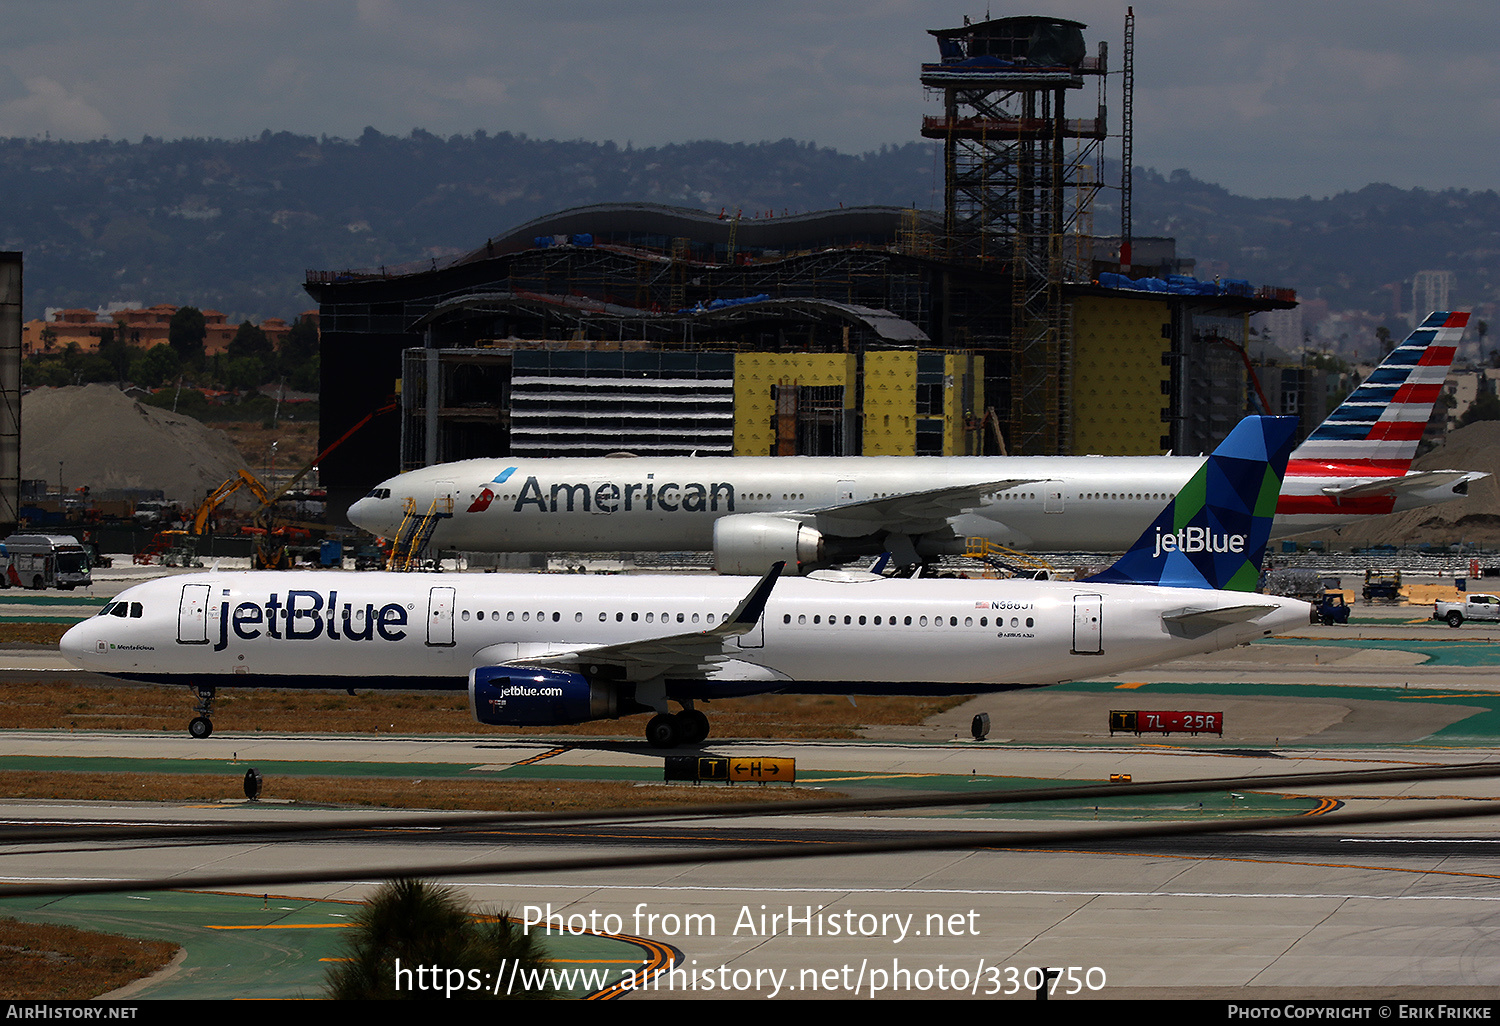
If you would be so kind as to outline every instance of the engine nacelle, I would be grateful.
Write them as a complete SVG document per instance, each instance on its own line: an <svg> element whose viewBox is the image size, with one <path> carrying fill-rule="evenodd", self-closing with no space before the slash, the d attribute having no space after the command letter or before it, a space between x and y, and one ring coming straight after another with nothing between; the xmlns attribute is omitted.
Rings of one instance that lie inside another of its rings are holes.
<svg viewBox="0 0 1500 1026"><path fill-rule="evenodd" d="M798 573L801 566L822 563L825 557L825 538L819 531L795 520L770 514L739 514L720 518L714 525L715 568L718 573L732 575L763 575L770 566L779 561L785 562L787 574Z"/></svg>
<svg viewBox="0 0 1500 1026"><path fill-rule="evenodd" d="M619 714L618 695L613 685L590 682L584 675L567 671L501 665L476 667L470 674L469 691L471 713L478 722L491 725L556 725L617 718Z"/></svg>

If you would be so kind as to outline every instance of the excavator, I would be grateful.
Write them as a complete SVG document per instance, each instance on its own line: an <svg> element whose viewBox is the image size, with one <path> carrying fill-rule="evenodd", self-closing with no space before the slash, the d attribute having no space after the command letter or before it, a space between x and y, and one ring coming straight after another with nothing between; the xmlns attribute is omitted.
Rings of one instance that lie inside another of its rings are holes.
<svg viewBox="0 0 1500 1026"><path fill-rule="evenodd" d="M240 469L235 476L224 481L197 506L188 521L188 530L179 532L163 531L146 551L136 557L137 562L150 562L154 553L170 549L171 535L189 535L199 538L207 533L215 512L240 490L247 490L260 504L251 517L251 525L243 530L255 537L252 565L255 569L287 569L290 565L286 544L293 537L309 538L311 531L327 529L325 524L277 520L275 515L276 505L304 477L326 457L375 418L398 409L399 402L393 395L382 405L362 418L336 440L315 456L276 490L272 490L247 469Z"/></svg>

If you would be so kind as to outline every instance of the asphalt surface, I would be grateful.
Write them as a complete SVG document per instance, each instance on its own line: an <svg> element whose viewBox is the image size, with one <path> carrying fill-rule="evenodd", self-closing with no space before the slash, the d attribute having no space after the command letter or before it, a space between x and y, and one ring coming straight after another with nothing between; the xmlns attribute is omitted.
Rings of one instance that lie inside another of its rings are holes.
<svg viewBox="0 0 1500 1026"><path fill-rule="evenodd" d="M795 757L800 785L864 796L954 794L1065 783L1233 779L1191 795L1097 799L959 809L616 823L384 829L365 821L409 815L230 801L195 807L144 800L126 804L5 802L0 809L0 875L11 886L125 882L116 894L0 899L6 913L169 936L186 945L182 962L129 997L294 997L315 994L353 903L391 874L432 872L483 905L549 921L559 968L606 971L631 999L1008 997L1030 1000L1038 966L1064 969L1053 998L1204 998L1216 1000L1500 998L1496 934L1500 779L1257 787L1245 777L1492 761L1500 720L1500 630L1407 623L1426 613L1421 607L1276 641L1116 679L977 699L920 727L883 730L858 743L709 740L705 752L735 758ZM495 734L435 739L217 734L204 742L178 736L9 731L0 756L123 764L148 758L218 764L229 779L253 761L273 784L278 767L310 761L358 776L360 765L401 763L416 775L437 766L500 777L557 769L561 787L577 773L634 777L640 787L664 787L661 756L629 741L517 741ZM1210 709L1224 713L1225 735L1109 735L1110 709ZM1199 836L1108 838L1109 830L1181 823L1251 830ZM951 850L829 855L849 841L908 845L956 833ZM0 672L51 672L77 686L46 652L0 652ZM1354 825L1364 812L1423 813L1478 810L1480 818ZM19 841L17 830L80 823L102 827L89 840ZM188 835L155 840L111 837L112 823L184 827ZM302 822L316 831L296 838L261 836L258 826ZM990 713L992 733L981 743L968 735L974 712ZM284 882L206 886L202 881L272 874ZM1270 817L1300 820L1296 831L1253 827ZM232 825L229 837L193 836L213 822ZM132 886L140 880L171 880L170 891ZM289 882L311 872L344 878ZM597 990L580 974L574 994Z"/></svg>

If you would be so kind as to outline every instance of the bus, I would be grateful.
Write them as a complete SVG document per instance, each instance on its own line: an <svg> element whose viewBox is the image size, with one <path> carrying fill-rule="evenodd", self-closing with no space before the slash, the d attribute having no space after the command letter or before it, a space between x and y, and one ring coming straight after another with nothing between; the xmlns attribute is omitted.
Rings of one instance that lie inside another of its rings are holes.
<svg viewBox="0 0 1500 1026"><path fill-rule="evenodd" d="M17 586L40 590L51 586L68 591L77 586L88 586L92 583L87 552L77 539L69 536L18 534L7 537L0 545L0 551L3 555L4 581L0 586Z"/></svg>

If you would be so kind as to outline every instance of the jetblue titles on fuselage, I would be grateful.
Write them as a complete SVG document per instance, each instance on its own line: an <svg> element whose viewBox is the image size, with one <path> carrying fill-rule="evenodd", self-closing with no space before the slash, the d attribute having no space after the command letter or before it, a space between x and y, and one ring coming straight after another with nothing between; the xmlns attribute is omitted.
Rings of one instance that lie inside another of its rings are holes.
<svg viewBox="0 0 1500 1026"><path fill-rule="evenodd" d="M381 605L344 602L340 612L337 590L329 591L326 600L321 592L306 590L288 590L283 597L273 591L263 604L255 601L243 601L233 605L227 600L220 602L219 629L214 651L222 651L228 646L230 633L239 639L249 641L265 636L278 640L312 640L326 636L332 640L397 642L405 639L408 614L404 604L393 602Z"/></svg>

